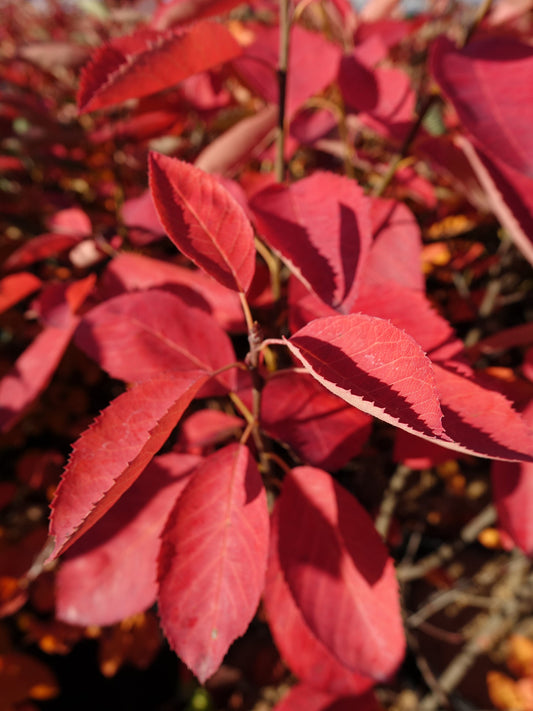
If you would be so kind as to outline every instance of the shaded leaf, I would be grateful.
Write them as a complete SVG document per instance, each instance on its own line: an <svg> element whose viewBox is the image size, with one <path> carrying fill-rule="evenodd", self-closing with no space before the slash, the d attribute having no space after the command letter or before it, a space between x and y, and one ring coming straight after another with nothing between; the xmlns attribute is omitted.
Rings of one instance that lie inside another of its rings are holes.
<svg viewBox="0 0 533 711"><path fill-rule="evenodd" d="M319 691L306 684L295 684L278 704L274 707L273 711L380 711L380 707L373 692L359 696L339 696Z"/></svg>
<svg viewBox="0 0 533 711"><path fill-rule="evenodd" d="M240 444L232 444L214 453L199 466L170 516L162 536L162 544L159 562L159 608L162 626L172 647L202 683L218 669L230 644L246 630L256 610L264 583L268 548L269 525L266 495L257 467L247 448Z"/></svg>
<svg viewBox="0 0 533 711"><path fill-rule="evenodd" d="M172 241L192 261L223 285L233 290L245 292L249 287L253 277L255 265L255 250L253 230L241 207L223 186L212 176L186 163L155 153L150 153L150 183L152 194L160 219Z"/></svg>
<svg viewBox="0 0 533 711"><path fill-rule="evenodd" d="M205 21L186 28L159 32L143 29L132 35L113 39L109 44L98 49L82 73L77 105L82 112L91 111L120 103L128 99L142 97L169 88L191 75L208 69L235 57L241 53L240 47L228 30L222 24Z"/></svg>
<svg viewBox="0 0 533 711"><path fill-rule="evenodd" d="M189 404L208 377L203 371L190 371L186 373L160 375L137 385L114 400L81 436L74 445L72 453L52 503L50 534L55 537L55 546L50 558L55 558L99 520L134 482L164 443Z"/></svg>
<svg viewBox="0 0 533 711"><path fill-rule="evenodd" d="M297 467L285 478L282 493L279 499L279 557L283 573L296 603L312 632L344 666L353 671L378 680L385 680L393 674L403 659L405 644L394 565L369 516L353 496L324 471L308 467Z"/></svg>
<svg viewBox="0 0 533 711"><path fill-rule="evenodd" d="M41 285L41 280L32 274L27 272L22 272L16 274L4 277L0 282L0 313L9 309L9 308L25 298L30 294L38 289Z"/></svg>
<svg viewBox="0 0 533 711"><path fill-rule="evenodd" d="M146 292L125 294L104 302L87 313L82 320L76 333L76 344L99 363L101 367L113 377L130 382L140 381L166 371L171 372L197 370L212 372L227 365L234 363L236 359L230 339L209 314L192 307L173 294L158 289ZM209 391L221 393L234 386L235 376L232 370L218 376L216 382L209 384Z"/></svg>
<svg viewBox="0 0 533 711"><path fill-rule="evenodd" d="M178 497L184 489L201 458L191 455L169 453L155 458L112 508L78 541L66 553L56 577L56 618L74 625L110 625L145 610L155 602L157 591L157 560L160 544L159 537L165 522Z"/></svg>
<svg viewBox="0 0 533 711"><path fill-rule="evenodd" d="M343 466L351 459L359 454L371 431L371 418L357 409L349 406L326 390L309 375L288 371L280 371L268 380L262 392L261 407L261 425L269 435L290 445L294 450L306 463L333 471Z"/></svg>
<svg viewBox="0 0 533 711"><path fill-rule="evenodd" d="M255 196L250 203L260 231L272 248L279 252L291 270L308 288L313 290L324 302L343 311L348 310L355 299L358 278L371 242L371 229L369 217L369 202L355 182L331 173L318 172L287 187L276 185L265 189Z"/></svg>
<svg viewBox="0 0 533 711"><path fill-rule="evenodd" d="M215 446L234 436L240 436L245 421L240 418L222 411L211 409L197 411L191 414L181 426L177 446L178 450L194 453L208 454L204 450Z"/></svg>
<svg viewBox="0 0 533 711"><path fill-rule="evenodd" d="M278 550L279 541L278 524L278 510L276 506L272 517L269 559L263 601L270 629L280 654L293 673L302 681L314 688L329 694L358 694L369 690L374 684L373 680L350 671L337 660L332 654L313 634L303 617L284 578L280 565Z"/></svg>
<svg viewBox="0 0 533 711"><path fill-rule="evenodd" d="M533 72L533 49L528 45L510 37L500 36L490 36L471 41L465 48L458 51L447 38L439 37L432 47L431 68L434 77L456 110L463 125L485 151L520 172L533 178L533 137L530 130L533 119L533 89L531 82L523 80Z"/></svg>

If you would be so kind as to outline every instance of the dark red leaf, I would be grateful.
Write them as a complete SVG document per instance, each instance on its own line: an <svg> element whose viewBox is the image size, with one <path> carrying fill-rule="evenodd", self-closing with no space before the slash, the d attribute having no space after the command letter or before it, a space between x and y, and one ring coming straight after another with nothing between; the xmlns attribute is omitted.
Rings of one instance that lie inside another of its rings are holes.
<svg viewBox="0 0 533 711"><path fill-rule="evenodd" d="M50 558L55 558L99 520L136 480L163 444L200 387L206 382L208 377L203 371L190 371L186 373L158 376L137 385L114 400L82 435L73 446L73 450L52 504L50 534L55 537L55 546Z"/></svg>
<svg viewBox="0 0 533 711"><path fill-rule="evenodd" d="M38 289L41 285L41 281L31 273L25 272L20 273L5 277L0 282L0 313L7 310L12 306L25 298L30 294Z"/></svg>
<svg viewBox="0 0 533 711"><path fill-rule="evenodd" d="M247 292L253 277L255 264L255 248L253 230L243 210L225 188L212 176L186 163L155 153L150 153L150 184L155 205L162 223L171 239L186 256L224 286L237 291Z"/></svg>
<svg viewBox="0 0 533 711"><path fill-rule="evenodd" d="M395 672L402 660L405 648L398 589L393 563L369 516L353 496L324 471L308 467L297 467L285 478L282 493L279 499L279 556L282 570L295 602L312 632L344 666L350 670L378 680L385 680Z"/></svg>
<svg viewBox="0 0 533 711"><path fill-rule="evenodd" d="M359 694L369 690L376 683L369 678L350 671L337 660L331 653L312 633L295 602L280 566L278 550L278 510L276 506L272 518L269 560L263 599L270 629L280 654L293 673L302 681L316 689L329 694Z"/></svg>
<svg viewBox="0 0 533 711"><path fill-rule="evenodd" d="M166 520L177 499L189 481L201 458L191 455L169 453L155 458L113 507L78 541L66 553L56 577L56 615L58 619L76 625L111 625L145 610L155 602L157 591L157 558L160 546L159 536Z"/></svg>
<svg viewBox="0 0 533 711"><path fill-rule="evenodd" d="M333 471L343 466L351 459L359 454L371 431L371 418L357 409L346 404L328 392L309 375L288 371L281 371L268 380L262 392L261 409L261 425L269 435L290 445L301 459L309 464Z"/></svg>
<svg viewBox="0 0 533 711"><path fill-rule="evenodd" d="M204 450L221 443L233 436L239 436L244 425L244 421L240 418L222 411L210 409L193 412L182 424L177 444L177 448L182 451L201 454L208 454Z"/></svg>
<svg viewBox="0 0 533 711"><path fill-rule="evenodd" d="M107 45L97 50L82 74L77 104L82 112L91 111L120 103L128 99L142 97L169 88L191 75L205 70L232 59L241 53L241 48L230 33L222 24L205 21L184 29L167 30L162 32L143 29L133 35L114 39Z"/></svg>
<svg viewBox="0 0 533 711"><path fill-rule="evenodd" d="M361 696L339 696L322 692L306 684L298 684L293 686L278 704L274 707L273 711L380 711L380 707L373 692L368 693Z"/></svg>
<svg viewBox="0 0 533 711"><path fill-rule="evenodd" d="M272 248L279 252L291 270L308 288L313 290L326 303L344 311L348 310L355 299L357 287L357 279L371 243L371 229L369 217L369 202L355 182L332 173L318 172L287 187L278 185L267 188L252 198L251 206L260 230Z"/></svg>
<svg viewBox="0 0 533 711"><path fill-rule="evenodd" d="M498 514L499 525L511 538L515 544L519 547L529 556L533 557L533 519L531 515L531 508L533 504L533 464L522 462L493 462L491 472L493 498ZM530 404L523 413L525 421L533 427L533 403Z"/></svg>
<svg viewBox="0 0 533 711"><path fill-rule="evenodd" d="M533 49L529 45L507 36L491 36L471 41L465 48L457 50L447 38L439 37L434 44L431 59L431 69L434 77L457 112L462 123L482 148L490 155L507 164L516 170L533 178L533 138L530 128L533 122L533 85L523 77L530 76L533 71Z"/></svg>
<svg viewBox="0 0 533 711"><path fill-rule="evenodd" d="M269 523L266 495L257 467L247 448L240 444L232 444L216 452L198 467L194 477L183 493L170 516L162 536L162 544L159 562L159 608L162 626L171 645L202 683L218 669L230 644L246 630L256 610L264 583L268 548Z"/></svg>
<svg viewBox="0 0 533 711"><path fill-rule="evenodd" d="M345 316L335 316L316 319L298 331L286 344L310 374L329 390L350 404L373 416L424 437L448 439L444 433L441 422L442 415L434 376L430 362L416 342L404 332L384 320L361 314L352 314Z"/></svg>
<svg viewBox="0 0 533 711"><path fill-rule="evenodd" d="M79 243L82 238L78 236L48 233L34 237L13 252L4 263L4 268L7 270L20 269L47 258L58 255Z"/></svg>
<svg viewBox="0 0 533 711"><path fill-rule="evenodd" d="M99 305L84 316L76 333L76 344L99 363L111 376L130 382L143 380L165 372L182 372L192 370L215 371L236 361L231 340L210 315L189 305L185 301L166 291L154 290L147 292L124 294ZM234 370L219 375L216 381L209 385L210 392L222 392L235 386Z"/></svg>

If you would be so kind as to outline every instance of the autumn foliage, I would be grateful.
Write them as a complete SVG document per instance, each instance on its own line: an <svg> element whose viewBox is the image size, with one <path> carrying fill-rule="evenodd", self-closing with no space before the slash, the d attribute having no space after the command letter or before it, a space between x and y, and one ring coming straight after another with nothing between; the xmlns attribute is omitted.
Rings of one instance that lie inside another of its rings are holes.
<svg viewBox="0 0 533 711"><path fill-rule="evenodd" d="M9 472L0 486L0 610L17 631L0 628L0 682L10 689L0 710L45 708L62 690L45 655L71 655L83 639L98 639L100 672L110 678L128 664L147 670L166 642L180 660L181 697L165 708L197 708L204 683L213 707L250 708L259 700L279 711L374 711L404 707L409 692L425 711L439 707L469 672L459 642L487 662L472 703L531 710L531 668L509 677L492 651L513 614L515 622L530 609L524 601L533 546L533 422L531 286L533 255L533 83L532 18L505 1L481 15L460 6L403 18L394 3L370 2L359 15L345 0L277 4L268 0L179 0L153 5L118 1L77 7L8 4L0 31L5 62L0 87L2 223L1 334L0 426ZM471 615L445 631L425 622L425 604L452 612L451 599ZM443 672L444 656L430 650L452 640L455 686ZM482 584L473 573L487 558L500 572ZM490 629L473 614L482 596L493 616ZM240 685L223 701L219 691L235 667ZM509 660L528 647L527 636L514 635ZM254 664L230 662L241 643ZM453 568L445 565L463 549L472 553ZM447 603L434 603L439 590L451 594ZM255 683L250 699L241 689Z"/></svg>

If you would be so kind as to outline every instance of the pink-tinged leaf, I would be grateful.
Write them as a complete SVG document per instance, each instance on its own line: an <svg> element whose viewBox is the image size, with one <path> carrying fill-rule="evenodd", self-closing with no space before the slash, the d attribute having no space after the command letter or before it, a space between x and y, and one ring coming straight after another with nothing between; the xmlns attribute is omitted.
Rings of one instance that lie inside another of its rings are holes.
<svg viewBox="0 0 533 711"><path fill-rule="evenodd" d="M192 261L224 286L237 291L246 292L253 278L255 266L255 248L253 230L243 210L223 186L212 176L184 162L155 153L150 153L150 184L153 198L161 221L174 244Z"/></svg>
<svg viewBox="0 0 533 711"><path fill-rule="evenodd" d="M371 243L371 229L369 215L369 201L355 182L331 173L318 172L287 187L279 185L267 188L252 199L251 204L260 231L272 248L279 252L290 268L307 287L312 290L326 303L344 311L349 309L356 296L357 280Z"/></svg>
<svg viewBox="0 0 533 711"><path fill-rule="evenodd" d="M210 409L193 412L181 426L177 446L180 451L202 454L208 454L205 450L220 444L231 437L239 436L244 426L244 421L240 418L222 411Z"/></svg>
<svg viewBox="0 0 533 711"><path fill-rule="evenodd" d="M223 329L233 332L242 332L246 330L240 299L234 291L222 286L199 271L186 268L167 262L132 253L125 252L119 255L109 263L100 283L100 292L104 298L110 298L126 291L144 290L158 287L174 293L192 306L211 314Z"/></svg>
<svg viewBox="0 0 533 711"><path fill-rule="evenodd" d="M85 62L90 51L88 47L68 42L60 41L56 40L48 42L32 42L18 49L19 56L32 63L44 70L49 72L59 67L63 69L72 68L77 69Z"/></svg>
<svg viewBox="0 0 533 711"><path fill-rule="evenodd" d="M222 14L227 12L234 7L242 4L242 0L172 0L168 3L160 4L154 14L151 24L154 29L162 30L179 23L183 23L214 16Z"/></svg>
<svg viewBox="0 0 533 711"><path fill-rule="evenodd" d="M48 226L51 231L58 234L68 234L80 237L89 237L92 233L92 225L90 219L84 211L78 208L70 208L61 210L54 214L49 221Z"/></svg>
<svg viewBox="0 0 533 711"><path fill-rule="evenodd" d="M422 251L422 241L419 227L412 213L404 204L391 200L373 198L370 203L370 214L374 239L367 259L362 277L365 284L387 284L393 282L405 287L422 291L425 287L424 277L421 269Z"/></svg>
<svg viewBox="0 0 533 711"><path fill-rule="evenodd" d="M159 610L163 629L172 647L202 683L218 669L230 644L246 630L256 610L264 584L268 550L269 522L266 495L257 466L246 447L240 444L232 444L216 452L198 467L194 477L183 493L170 516L162 536L162 543L159 561Z"/></svg>
<svg viewBox="0 0 533 711"><path fill-rule="evenodd" d="M465 376L453 371L453 363L447 368L433 364L437 386L440 396L443 415L443 423L446 433L467 452L494 459L514 461L533 461L533 431L513 408L512 403L500 393L490 389L483 383L477 382L475 375Z"/></svg>
<svg viewBox="0 0 533 711"><path fill-rule="evenodd" d="M324 471L309 467L297 467L285 479L278 505L279 558L282 570L295 602L312 632L340 663L350 670L377 680L385 680L394 673L403 659L405 644L399 601L399 594L393 563L369 516L353 496Z"/></svg>
<svg viewBox="0 0 533 711"><path fill-rule="evenodd" d="M137 385L114 400L81 436L74 445L72 453L52 503L50 534L55 537L55 546L51 558L55 558L93 526L119 499L134 482L159 450L208 376L203 371L190 371L186 373L160 375Z"/></svg>
<svg viewBox="0 0 533 711"><path fill-rule="evenodd" d="M395 434L393 458L395 462L400 462L406 466L414 470L422 470L437 466L457 457L457 453L453 453L448 449L429 441L416 437L401 429L397 429Z"/></svg>
<svg viewBox="0 0 533 711"><path fill-rule="evenodd" d="M453 105L462 123L485 152L533 179L533 137L530 130L533 120L533 85L524 79L533 73L533 48L511 37L491 36L472 41L463 49L457 50L449 40L441 37L434 44L431 59L431 69L434 77L447 97Z"/></svg>
<svg viewBox="0 0 533 711"><path fill-rule="evenodd" d="M188 483L195 468L202 460L198 456L169 453L155 458L115 505L78 541L66 553L56 577L56 617L65 622L77 625L110 625L144 611L155 602L157 593L157 558L160 546L159 537L165 522L178 497Z"/></svg>
<svg viewBox="0 0 533 711"><path fill-rule="evenodd" d="M139 196L126 200L122 206L122 218L124 223L129 229L129 239L136 245L143 246L163 237L166 233L161 223L153 202L150 190L147 190Z"/></svg>
<svg viewBox="0 0 533 711"><path fill-rule="evenodd" d="M496 507L500 526L511 538L515 544L529 556L533 557L533 520L531 513L533 502L533 463L503 462L494 462L492 465L491 474L494 503ZM533 401L523 412L524 420L533 427Z"/></svg>
<svg viewBox="0 0 533 711"><path fill-rule="evenodd" d="M317 319L302 328L287 341L287 346L308 372L327 389L350 404L384 421L421 436L447 439L441 424L442 417L434 375L430 362L414 339L388 322L381 319L361 314L352 314L345 316L334 316Z"/></svg>
<svg viewBox="0 0 533 711"><path fill-rule="evenodd" d="M222 174L235 169L243 162L249 159L251 153L258 149L276 126L278 115L278 107L274 105L268 105L251 116L243 119L222 134L213 141L200 153L195 162L196 167L209 173L217 173Z"/></svg>
<svg viewBox="0 0 533 711"><path fill-rule="evenodd" d="M7 310L41 287L41 280L29 272L22 272L20 273L5 277L0 282L0 313Z"/></svg>
<svg viewBox="0 0 533 711"><path fill-rule="evenodd" d="M270 550L263 601L270 629L280 655L292 672L302 681L314 688L329 694L359 694L367 691L376 683L371 679L350 671L338 661L320 641L312 633L295 602L281 570L278 551L278 515L276 506L271 521Z"/></svg>
<svg viewBox="0 0 533 711"><path fill-rule="evenodd" d="M290 78L287 88L286 113L289 120L306 100L322 91L335 80L342 53L338 46L328 41L320 34L307 31L296 25L291 27L289 64L287 73ZM278 104L278 83L277 79L279 28L254 25L250 27L255 35L255 40L245 48L243 56L234 61L233 65L245 83L270 104ZM313 71L308 70L313 66Z"/></svg>
<svg viewBox="0 0 533 711"><path fill-rule="evenodd" d="M453 329L449 323L436 312L422 291L410 289L390 281L389 283L374 284L362 289L360 294L352 308L353 312L360 312L383 319L390 320L393 325L409 334L431 358L432 361L450 359L463 351L463 343L457 338Z"/></svg>
<svg viewBox="0 0 533 711"><path fill-rule="evenodd" d="M214 371L237 361L230 339L209 314L191 306L185 301L166 291L153 290L145 292L126 294L104 302L90 311L83 317L76 334L76 344L113 377L130 382L137 382L164 372L183 372L194 370ZM233 388L235 382L234 371L230 370L220 375L209 387L211 393L220 393Z"/></svg>
<svg viewBox="0 0 533 711"><path fill-rule="evenodd" d="M295 684L278 704L274 707L273 711L383 711L372 691L359 696L341 696L322 692L306 684Z"/></svg>
<svg viewBox="0 0 533 711"><path fill-rule="evenodd" d="M533 232L533 179L510 168L501 161L489 159L486 155L477 151L471 143L464 137L458 135L456 142L464 152L487 195L489 207L508 232L512 240L528 261L533 265L533 241L531 236Z"/></svg>
<svg viewBox="0 0 533 711"><path fill-rule="evenodd" d="M114 39L107 45L98 49L82 73L78 101L80 111L85 112L111 106L132 98L140 98L173 86L189 76L213 67L236 57L241 53L241 48L230 33L222 24L211 22L200 22L187 28L161 32L143 29L133 35Z"/></svg>
<svg viewBox="0 0 533 711"><path fill-rule="evenodd" d="M6 431L13 427L31 404L46 387L50 381L70 341L76 325L76 320L72 320L69 327L57 327L51 326L44 329L18 358L12 369L0 382L0 431Z"/></svg>
<svg viewBox="0 0 533 711"><path fill-rule="evenodd" d="M287 371L281 371L268 380L262 392L261 409L261 425L269 435L289 445L303 461L311 465L334 471L345 465L348 461L360 453L370 434L372 419L357 409L349 406L327 391L309 375Z"/></svg>

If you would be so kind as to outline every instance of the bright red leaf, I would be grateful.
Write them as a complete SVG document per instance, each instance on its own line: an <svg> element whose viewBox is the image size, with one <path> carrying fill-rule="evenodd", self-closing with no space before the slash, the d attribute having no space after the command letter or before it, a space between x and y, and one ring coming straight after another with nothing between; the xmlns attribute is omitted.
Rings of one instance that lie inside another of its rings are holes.
<svg viewBox="0 0 533 711"><path fill-rule="evenodd" d="M159 562L159 608L162 626L171 645L202 683L218 669L230 644L246 630L256 610L264 583L268 549L269 524L266 494L256 465L247 448L240 444L232 444L216 452L200 465L170 516L162 536L162 544Z"/></svg>
<svg viewBox="0 0 533 711"><path fill-rule="evenodd" d="M55 536L55 546L50 558L55 558L97 522L135 481L164 443L197 392L209 377L203 371L188 371L187 373L160 375L137 385L114 400L82 435L73 446L73 450L52 504L50 535Z"/></svg>
<svg viewBox="0 0 533 711"><path fill-rule="evenodd" d="M241 207L223 186L212 176L186 163L155 153L150 153L150 183L152 194L160 219L172 241L191 260L223 285L237 291L247 292L253 277L255 265L255 250L253 230Z"/></svg>
<svg viewBox="0 0 533 711"><path fill-rule="evenodd" d="M183 29L175 29L158 32L144 28L133 35L114 39L107 45L97 50L82 73L78 101L79 111L86 112L117 104L132 98L139 98L169 88L191 75L208 69L238 56L241 52L241 48L230 33L222 24L204 21Z"/></svg>
<svg viewBox="0 0 533 711"><path fill-rule="evenodd" d="M440 36L434 44L431 60L432 73L444 93L454 106L463 125L486 152L533 179L533 138L530 128L533 122L533 87L531 82L523 80L533 72L533 50L531 46L511 37L491 36L471 41L461 50L456 49L449 40Z"/></svg>
<svg viewBox="0 0 533 711"><path fill-rule="evenodd" d="M193 455L170 453L155 458L113 507L78 541L66 553L56 577L56 618L74 625L111 625L145 610L155 602L157 591L157 560L160 544L159 536L166 520L177 499L189 481L201 458Z"/></svg>
<svg viewBox="0 0 533 711"><path fill-rule="evenodd" d="M0 281L0 313L7 310L12 306L25 298L30 294L38 289L41 285L41 281L37 277L30 273L26 272L23 272L5 277Z"/></svg>
<svg viewBox="0 0 533 711"><path fill-rule="evenodd" d="M359 454L370 434L372 421L370 417L359 410L346 404L326 390L309 375L287 371L280 371L268 380L262 392L261 407L261 425L269 435L289 445L308 464L333 471L343 466L351 459Z"/></svg>
<svg viewBox="0 0 533 711"><path fill-rule="evenodd" d="M86 314L82 320L76 334L76 344L99 363L112 377L127 381L140 381L165 372L200 370L211 372L233 363L236 359L230 339L209 314L192 306L175 295L160 289L145 292L125 294L104 302ZM235 381L234 370L230 370L217 377L216 381L209 385L209 392L222 392L233 387Z"/></svg>
<svg viewBox="0 0 533 711"><path fill-rule="evenodd" d="M425 437L448 439L444 433L441 422L442 417L435 380L430 361L416 342L404 332L384 320L361 314L351 314L346 316L335 316L316 319L295 333L287 343L291 351L310 374L329 390L350 404L384 421Z"/></svg>
<svg viewBox="0 0 533 711"><path fill-rule="evenodd" d="M272 248L279 252L291 270L308 288L313 290L324 302L346 312L355 300L358 278L371 242L371 228L369 216L369 202L355 182L332 173L318 172L287 187L277 185L267 188L252 198L251 205L260 231Z"/></svg>
<svg viewBox="0 0 533 711"><path fill-rule="evenodd" d="M202 454L208 454L204 450L221 443L233 436L239 436L244 426L244 420L235 416L219 410L207 409L197 411L191 414L181 425L177 446L180 451Z"/></svg>
<svg viewBox="0 0 533 711"><path fill-rule="evenodd" d="M369 516L353 496L324 471L309 467L297 467L285 478L282 493L279 499L279 557L282 570L295 602L312 632L344 666L350 670L378 680L385 680L395 672L404 657L405 644L394 565Z"/></svg>
<svg viewBox="0 0 533 711"><path fill-rule="evenodd" d="M270 629L281 656L292 672L303 682L324 693L339 695L344 694L359 694L367 691L376 683L371 679L350 671L337 660L332 654L313 634L303 617L286 582L279 563L278 544L278 509L275 507L271 522L271 534L269 559L263 601Z"/></svg>

